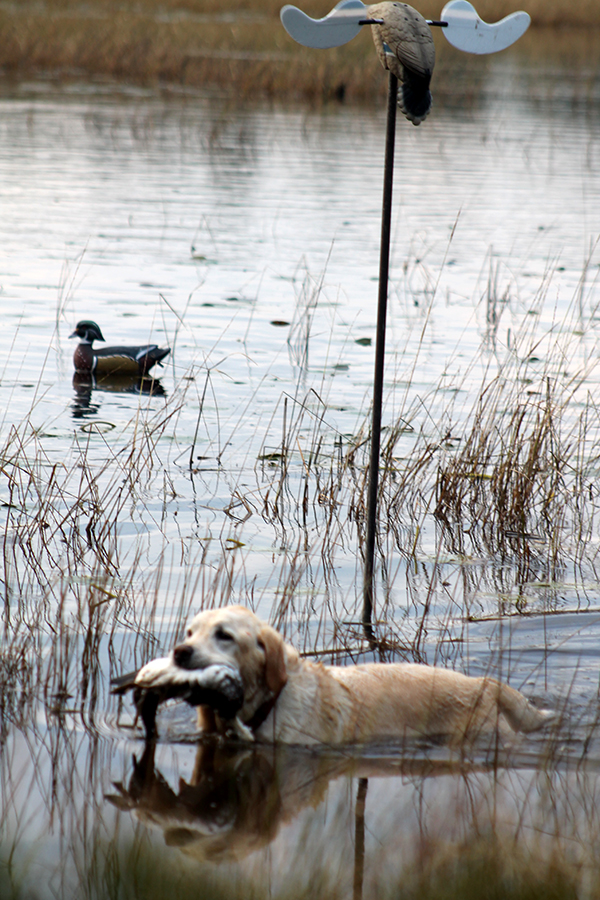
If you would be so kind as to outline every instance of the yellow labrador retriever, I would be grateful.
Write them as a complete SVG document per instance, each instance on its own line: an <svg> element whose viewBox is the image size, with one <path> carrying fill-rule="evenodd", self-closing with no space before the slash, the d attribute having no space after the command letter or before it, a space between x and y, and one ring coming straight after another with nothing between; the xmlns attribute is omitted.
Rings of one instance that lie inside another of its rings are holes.
<svg viewBox="0 0 600 900"><path fill-rule="evenodd" d="M243 687L243 704L237 715L235 730L250 739L308 745L362 743L416 736L443 737L453 744L483 733L497 731L503 734L534 731L544 726L552 714L535 708L520 692L490 677L469 677L451 670L416 664L369 664L331 667L303 659L276 631L243 606L233 606L201 612L190 621L184 641L174 648L168 664L178 672L222 665L238 673ZM231 726L209 706L198 706L199 724L204 730L222 732Z"/></svg>

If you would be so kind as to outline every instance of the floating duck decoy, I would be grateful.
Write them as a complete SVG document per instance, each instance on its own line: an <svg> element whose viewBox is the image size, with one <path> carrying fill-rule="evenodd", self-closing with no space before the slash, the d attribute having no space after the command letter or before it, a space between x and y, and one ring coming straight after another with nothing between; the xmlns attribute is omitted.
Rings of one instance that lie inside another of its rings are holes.
<svg viewBox="0 0 600 900"><path fill-rule="evenodd" d="M117 374L121 376L145 376L155 364L159 364L170 352L170 348L160 348L155 344L135 346L113 346L97 349L93 347L94 340L105 341L99 326L95 322L88 320L81 320L69 338L78 337L80 341L74 353L73 360L76 372L92 374L97 377Z"/></svg>
<svg viewBox="0 0 600 900"><path fill-rule="evenodd" d="M429 89L435 62L435 47L430 28L425 18L408 4L399 2L383 2L368 7L369 19L380 20L380 24L372 24L372 31L375 47L382 66L396 76L399 82L398 105L403 114L415 125L419 125L427 117L433 100Z"/></svg>

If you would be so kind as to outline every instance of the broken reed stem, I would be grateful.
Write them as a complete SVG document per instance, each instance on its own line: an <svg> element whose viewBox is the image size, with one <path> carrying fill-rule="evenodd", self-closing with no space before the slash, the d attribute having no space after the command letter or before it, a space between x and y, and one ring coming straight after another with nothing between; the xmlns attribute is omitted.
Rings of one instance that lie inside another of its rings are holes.
<svg viewBox="0 0 600 900"><path fill-rule="evenodd" d="M207 389L210 376L210 371L207 371L202 394L200 401L197 419L193 438L190 450L189 465L189 470L193 472L193 463L196 444L197 442L200 424L202 417Z"/></svg>

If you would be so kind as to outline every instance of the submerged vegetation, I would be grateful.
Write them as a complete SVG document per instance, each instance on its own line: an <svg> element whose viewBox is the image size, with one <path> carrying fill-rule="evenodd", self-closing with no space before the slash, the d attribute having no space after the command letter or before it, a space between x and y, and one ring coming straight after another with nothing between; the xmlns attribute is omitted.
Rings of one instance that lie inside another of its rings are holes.
<svg viewBox="0 0 600 900"><path fill-rule="evenodd" d="M396 882L377 881L371 896L401 900L417 900L426 896L432 900L537 900L573 900L581 895L572 870L564 866L564 860L542 861L499 846L492 836L487 836L431 861L427 853ZM247 900L262 900L267 896L279 900L302 900L314 897L320 900L341 900L349 894L333 883L325 866L308 887L290 883L276 892L255 887L247 882L215 877L215 871L204 867L201 876L180 857L140 844L97 845L96 856L77 887L77 895L84 900L166 900L175 896L180 900ZM55 895L42 885L20 887L16 873L7 876L10 866L0 863L0 884L3 900L46 900ZM593 889L584 895L592 900L599 894Z"/></svg>

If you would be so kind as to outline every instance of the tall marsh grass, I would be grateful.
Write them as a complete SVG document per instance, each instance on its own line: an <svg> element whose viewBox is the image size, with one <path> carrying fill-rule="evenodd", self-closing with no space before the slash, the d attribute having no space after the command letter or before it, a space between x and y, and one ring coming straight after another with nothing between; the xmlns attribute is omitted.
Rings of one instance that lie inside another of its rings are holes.
<svg viewBox="0 0 600 900"><path fill-rule="evenodd" d="M204 891L205 897L247 895L253 880L207 880L203 869L179 859L205 838L203 811L188 771L162 776L160 749L144 769L138 759L111 790L106 780L117 747L129 764L128 739L140 746L130 710L109 696L109 678L170 649L192 613L211 606L241 601L262 612L306 654L326 662L386 659L437 662L470 670L479 648L469 629L492 622L527 622L542 638L554 617L583 614L598 607L600 409L589 386L596 379L597 357L580 349L590 325L587 294L575 297L570 314L545 332L529 308L500 340L508 296L491 270L483 305L479 386L470 371L449 391L445 381L409 401L419 353L401 366L386 390L398 401L382 442L375 620L378 652L374 654L360 624L369 417L365 409L352 435L331 434L324 397L305 384L313 318L321 285L307 278L299 294L288 346L299 375L293 392L283 394L264 430L256 456L226 479L228 494L216 524L208 529L196 501L209 482L195 464L197 436L180 415L193 398L212 447L226 446L217 418L205 416L203 388L186 376L167 397L139 395L129 422L116 430L109 423L77 418L68 452L56 452L30 416L8 428L0 451L2 636L0 643L0 839L5 852L0 881L7 897L160 897ZM465 762L437 758L437 748L414 746L392 761L395 783L410 787L410 808L419 810L409 862L394 879L367 839L373 800L367 795L366 830L365 888L377 896L598 897L596 778L598 751L597 690L587 684L585 696L551 679L543 699L558 711L556 729L507 759L494 747ZM241 758L232 787L210 794L233 829L251 825L266 846L303 810L318 807L337 778L357 776L360 763L346 755L332 762L316 754L282 770ZM37 867L35 847L27 846L26 779L35 783L44 815L58 832L68 863L38 890L28 873L28 858ZM460 836L436 833L435 799L444 795L445 778L465 789L454 815ZM556 663L549 638L540 663L521 663L529 694L544 694L546 673ZM298 872L319 861L320 832L309 823L296 845ZM483 670L515 679L511 653L499 640L497 653L486 652ZM311 896L338 898L343 890L317 865L312 871ZM132 837L126 822L134 813L159 831L151 841L143 827ZM166 739L192 740L192 722L186 728L165 726ZM268 895L302 897L290 882ZM245 807L239 778L264 818ZM103 793L116 795L119 812L109 817ZM339 818L344 836L359 822ZM190 501L187 514L173 503L176 497ZM266 895L258 878L255 896Z"/></svg>
<svg viewBox="0 0 600 900"><path fill-rule="evenodd" d="M188 495L195 510L198 476L186 438L179 437L180 417L195 382L184 379L171 396L158 402L140 394L138 413L119 433L102 433L111 423L86 421L75 429L69 453L59 459L28 419L9 429L1 451L0 485L4 523L0 577L3 617L1 706L8 720L23 722L32 711L29 701L43 702L47 711L61 708L57 698L75 697L81 711L106 699L101 660L116 670L132 667L177 640L187 616L203 607L240 600L260 609L306 653L333 659L369 654L360 623L360 590L370 421L365 417L353 436L331 434L324 399L303 385L302 371L307 362L311 316L320 287L302 290L289 346L300 373L295 395L281 395L253 464L254 488L247 488L248 473L230 478L220 526L209 532L198 511L179 519L172 500ZM590 608L600 577L598 463L600 459L600 410L587 386L596 366L593 354L577 368L579 332L567 322L559 331L538 335L534 317L526 316L507 347L496 346L500 305L491 279L483 357L486 361L479 388L455 386L450 396L443 382L424 399L408 402L407 381L401 379L399 415L383 432L377 546L377 628L384 652L405 659L425 659L443 636L467 619L535 615ZM252 547L257 532L278 551L257 573ZM405 595L412 614L397 615Z"/></svg>
<svg viewBox="0 0 600 900"><path fill-rule="evenodd" d="M92 0L84 6L70 0L47 0L43 3L0 4L0 71L11 77L43 72L69 78L97 76L123 81L218 89L235 102L259 95L313 100L371 100L385 95L386 81L375 55L369 30L345 46L323 52L300 47L287 36L278 18L282 2L242 0L232 7L206 0L146 0L142 3ZM540 57L552 67L560 55L568 68L580 68L598 56L600 8L594 0L580 0L571 4L531 0L525 5L537 29L530 31L520 42L517 52ZM456 52L441 38L437 41L438 57L432 90L440 102L456 102L457 97L471 98L488 63ZM494 21L519 7L509 0L481 0L477 8L484 20ZM316 0L309 0L301 8L318 18L326 14L331 7ZM424 15L438 19L443 3L427 0L417 6Z"/></svg>

